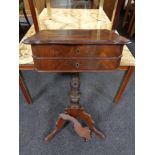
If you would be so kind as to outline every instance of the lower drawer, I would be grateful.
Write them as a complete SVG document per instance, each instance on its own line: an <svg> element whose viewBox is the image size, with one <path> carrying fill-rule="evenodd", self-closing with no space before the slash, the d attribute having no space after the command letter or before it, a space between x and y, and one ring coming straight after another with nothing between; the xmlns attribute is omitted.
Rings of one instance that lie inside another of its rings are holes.
<svg viewBox="0 0 155 155"><path fill-rule="evenodd" d="M39 71L44 71L61 72L84 72L99 71L110 70L114 70L118 68L120 63L121 57L117 57L119 58L105 59L42 59L34 58L34 62L35 68L36 69Z"/></svg>

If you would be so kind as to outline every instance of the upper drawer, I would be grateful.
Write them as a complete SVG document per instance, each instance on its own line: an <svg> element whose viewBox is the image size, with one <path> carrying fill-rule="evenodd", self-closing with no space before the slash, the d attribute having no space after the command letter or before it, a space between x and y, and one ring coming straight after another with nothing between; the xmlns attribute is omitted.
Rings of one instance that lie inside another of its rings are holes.
<svg viewBox="0 0 155 155"><path fill-rule="evenodd" d="M122 50L123 46L121 45L32 45L32 48L33 56L38 57L117 57L121 55L122 54Z"/></svg>

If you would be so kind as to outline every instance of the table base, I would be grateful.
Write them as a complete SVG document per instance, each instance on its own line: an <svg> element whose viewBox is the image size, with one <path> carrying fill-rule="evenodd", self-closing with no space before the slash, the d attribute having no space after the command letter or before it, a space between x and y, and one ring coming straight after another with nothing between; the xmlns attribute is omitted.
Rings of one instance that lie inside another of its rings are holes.
<svg viewBox="0 0 155 155"><path fill-rule="evenodd" d="M64 114L60 114L57 120L55 129L45 138L45 142L49 142L57 133L59 133L64 126L66 122L66 121L70 121L73 123L75 132L86 141L90 140L93 131L99 138L105 139L105 135L103 133L96 129L95 124L92 118L91 119L91 115L85 112L84 108L80 105L79 100L80 102L80 82L79 73L75 73L72 78L71 81L70 86L71 84L70 100L70 104L65 110ZM78 120L79 119L80 119L85 122L88 127L82 127Z"/></svg>

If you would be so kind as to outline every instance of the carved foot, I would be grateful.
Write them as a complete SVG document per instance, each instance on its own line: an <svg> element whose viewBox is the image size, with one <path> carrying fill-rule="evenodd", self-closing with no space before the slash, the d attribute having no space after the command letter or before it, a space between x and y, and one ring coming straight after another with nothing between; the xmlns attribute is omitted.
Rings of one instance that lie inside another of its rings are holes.
<svg viewBox="0 0 155 155"><path fill-rule="evenodd" d="M104 139L105 139L105 135L94 127L93 128L92 130L99 138Z"/></svg>
<svg viewBox="0 0 155 155"><path fill-rule="evenodd" d="M46 143L50 141L63 127L65 123L65 119L64 121L63 119L59 117L56 124L56 128L49 134L48 133L47 137L44 138L46 139L44 139Z"/></svg>
<svg viewBox="0 0 155 155"><path fill-rule="evenodd" d="M91 117L91 115L90 115L83 110L79 113L79 115L80 119L84 120L84 121L88 126L90 130L96 134L99 138L104 139L105 139L105 135L101 132L95 128L95 125L93 119Z"/></svg>
<svg viewBox="0 0 155 155"><path fill-rule="evenodd" d="M91 132L90 132L90 136L91 138L91 133L92 131L93 132L100 138L104 139L105 137L105 135L103 133L96 129L95 124L93 120L89 114L85 112L84 108L82 107L76 107L73 105L72 105L68 108L66 108L65 113L66 113L71 116L75 118L78 118L84 121L87 125Z"/></svg>
<svg viewBox="0 0 155 155"><path fill-rule="evenodd" d="M75 132L81 137L84 138L85 141L87 141L91 139L91 135L90 132L91 132L89 128L87 127L82 127L82 126L79 121L75 118L67 114L63 114L65 113L61 114L60 113L60 117L64 119L64 120L71 121L73 124Z"/></svg>

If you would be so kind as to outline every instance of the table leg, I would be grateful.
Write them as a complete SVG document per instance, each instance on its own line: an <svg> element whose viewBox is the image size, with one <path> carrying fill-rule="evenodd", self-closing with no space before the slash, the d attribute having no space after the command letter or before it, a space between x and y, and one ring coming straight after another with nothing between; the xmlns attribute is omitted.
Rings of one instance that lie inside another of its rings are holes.
<svg viewBox="0 0 155 155"><path fill-rule="evenodd" d="M21 71L19 73L19 83L20 87L25 99L26 100L28 104L32 104L32 100L28 90L24 82Z"/></svg>
<svg viewBox="0 0 155 155"><path fill-rule="evenodd" d="M124 77L120 87L115 97L114 102L117 103L119 102L121 98L128 83L131 77L133 72L134 72L135 67L133 66L129 66L129 67L126 74L125 73L125 77Z"/></svg>

